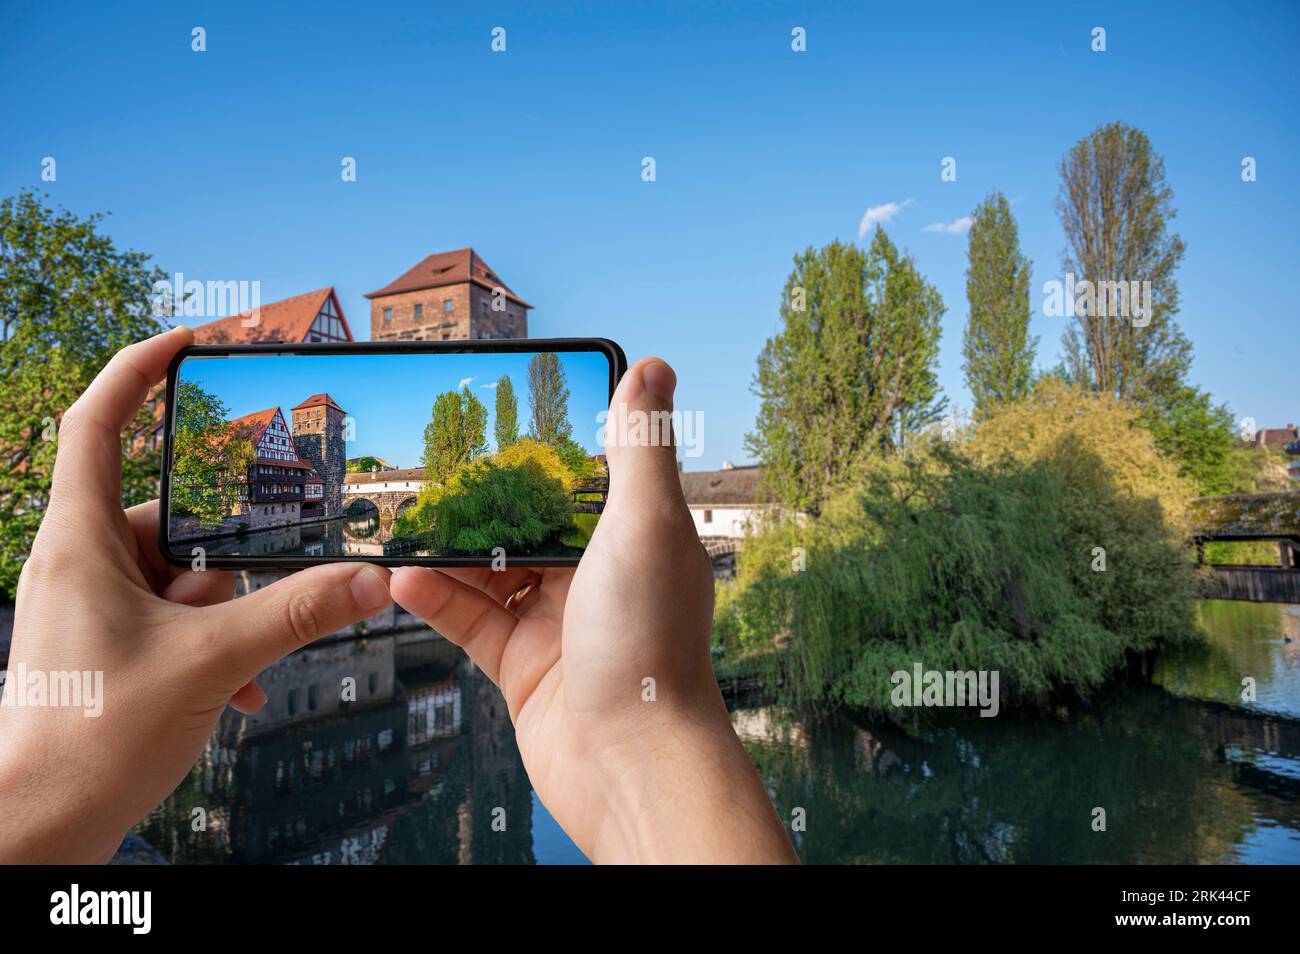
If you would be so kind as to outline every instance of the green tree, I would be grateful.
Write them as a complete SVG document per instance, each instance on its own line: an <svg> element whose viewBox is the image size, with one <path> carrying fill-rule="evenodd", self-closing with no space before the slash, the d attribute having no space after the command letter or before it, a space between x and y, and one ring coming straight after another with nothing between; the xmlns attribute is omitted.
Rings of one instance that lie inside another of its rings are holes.
<svg viewBox="0 0 1300 954"><path fill-rule="evenodd" d="M1200 495L1213 495L1255 492L1257 474L1251 456L1236 432L1233 415L1226 405L1214 405L1210 394L1185 384L1157 403L1147 403L1139 420L1152 434L1158 447L1177 463L1180 475L1192 482Z"/></svg>
<svg viewBox="0 0 1300 954"><path fill-rule="evenodd" d="M227 420L228 408L217 398L190 381L177 386L173 465L171 473L170 508L173 513L198 516L202 527L216 526L231 512L255 456L251 435L247 427L236 427Z"/></svg>
<svg viewBox="0 0 1300 954"><path fill-rule="evenodd" d="M594 476L597 471L597 466L585 449L570 438L563 442L555 448L561 460L575 478L584 478Z"/></svg>
<svg viewBox="0 0 1300 954"><path fill-rule="evenodd" d="M938 291L924 280L910 257L902 255L879 227L867 251L836 241L818 251L810 247L796 257L782 296L780 332L768 340L760 354L753 387L761 402L755 429L746 438L746 446L765 466L765 488L775 499L793 509L817 513L829 496L847 484L869 458L904 446L909 436L933 420L941 408L935 371L944 306Z"/></svg>
<svg viewBox="0 0 1300 954"><path fill-rule="evenodd" d="M518 404L509 375L502 375L498 382L495 397L494 435L498 450L511 445L519 441L518 416Z"/></svg>
<svg viewBox="0 0 1300 954"><path fill-rule="evenodd" d="M384 464L377 457L366 455L347 462L345 469L350 473L362 473L384 469Z"/></svg>
<svg viewBox="0 0 1300 954"><path fill-rule="evenodd" d="M165 278L144 253L120 250L99 230L102 214L79 218L67 210L47 207L42 197L28 190L0 201L0 403L0 463L4 476L0 484L0 589L12 596L22 564L29 552L47 502L57 442L57 421L120 347L163 330L164 324L151 314L154 283ZM127 440L121 492L124 503L136 503L154 495L158 476L158 457L141 441ZM128 432L131 437L152 432L156 422L147 408Z"/></svg>
<svg viewBox="0 0 1300 954"><path fill-rule="evenodd" d="M569 391L564 370L555 352L540 352L529 362L529 393L531 408L530 437L553 448L557 448L570 439L572 428L569 420L568 403Z"/></svg>
<svg viewBox="0 0 1300 954"><path fill-rule="evenodd" d="M721 589L715 608L715 639L728 659L746 653L769 690L795 703L890 707L891 674L922 660L927 670L998 669L1012 699L1047 702L1063 689L1085 692L1115 675L1133 655L1198 638L1194 610L1198 587L1185 544L1187 483L1136 420L1140 410L1130 402L1047 378L1024 401L994 407L958 447L937 441L913 454L881 457L868 463L859 482L833 497L815 520L772 521L747 538L734 583ZM790 554L796 546L808 554L804 572L790 572ZM1098 556L1110 563L1099 573Z"/></svg>
<svg viewBox="0 0 1300 954"><path fill-rule="evenodd" d="M447 391L438 396L433 406L431 420L424 432L425 448L423 462L427 475L431 475L440 483L446 482L458 469L486 452L486 407L466 387L459 391Z"/></svg>
<svg viewBox="0 0 1300 954"><path fill-rule="evenodd" d="M1093 305L1075 309L1074 325L1067 331L1063 343L1073 379L1105 392L1143 404L1178 394L1191 361L1191 346L1175 320L1180 301L1175 273L1184 253L1184 242L1167 228L1176 214L1162 161L1144 133L1119 121L1100 127L1079 141L1060 162L1061 186L1056 206L1068 245L1062 261L1063 270L1095 291ZM1131 306L1127 318L1113 291L1137 283L1149 291L1150 314L1134 320Z"/></svg>
<svg viewBox="0 0 1300 954"><path fill-rule="evenodd" d="M395 537L426 538L435 549L466 553L490 554L494 547L502 546L516 555L576 527L571 496L572 476L554 449L526 438L458 469L444 484L426 486L415 505L400 516L394 526Z"/></svg>
<svg viewBox="0 0 1300 954"><path fill-rule="evenodd" d="M1016 222L1006 197L995 191L975 209L969 234L966 285L969 314L963 342L964 367L967 383L972 393L977 416L993 404L1019 399L1028 392L1037 340L1029 335L1030 303L1030 261L1021 253Z"/></svg>

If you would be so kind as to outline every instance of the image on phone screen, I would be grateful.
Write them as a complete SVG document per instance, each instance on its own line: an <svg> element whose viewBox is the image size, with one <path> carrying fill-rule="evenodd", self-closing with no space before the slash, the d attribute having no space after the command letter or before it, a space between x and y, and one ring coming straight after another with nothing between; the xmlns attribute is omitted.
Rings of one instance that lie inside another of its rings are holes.
<svg viewBox="0 0 1300 954"><path fill-rule="evenodd" d="M176 369L168 410L167 543L172 558L186 560L198 550L221 566L384 558L458 562L500 559L570 562L581 556L604 508L609 476L600 438L616 374L615 347L539 350L536 342L512 351L477 348L431 351L340 349L328 353L260 351L236 348L184 355Z"/></svg>

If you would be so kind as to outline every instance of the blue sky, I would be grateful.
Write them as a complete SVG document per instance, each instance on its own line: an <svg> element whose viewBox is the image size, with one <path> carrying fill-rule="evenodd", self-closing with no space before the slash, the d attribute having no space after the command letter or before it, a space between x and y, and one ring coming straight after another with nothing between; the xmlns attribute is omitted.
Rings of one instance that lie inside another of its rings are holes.
<svg viewBox="0 0 1300 954"><path fill-rule="evenodd" d="M232 419L278 405L288 426L292 427L292 408L317 392L326 391L353 421L353 440L347 444L347 457L374 455L400 467L421 466L424 427L429 423L434 401L439 393L468 387L488 409L488 449L494 449L495 385L504 374L511 379L517 402L520 434L527 432L530 419L527 368L531 354L426 354L418 355L372 355L341 357L292 355L191 358L181 364L180 381L197 384L223 401ZM596 416L608 406L609 362L602 352L571 352L558 355L569 387L569 414L574 440L593 454L604 452L597 439L600 424Z"/></svg>
<svg viewBox="0 0 1300 954"><path fill-rule="evenodd" d="M119 243L151 253L163 268L199 280L260 280L263 302L334 284L358 338L367 336L369 293L432 252L471 245L528 302L531 336L600 335L620 341L631 358L658 353L679 371L679 407L704 413L704 453L691 468L740 459L758 401L749 390L756 354L778 325L778 302L793 253L837 238L854 241L868 208L907 203L886 227L940 290L947 305L939 380L956 405L969 406L960 361L966 238L924 228L961 219L994 187L1012 197L1033 276L1040 365L1055 365L1064 320L1041 315L1041 284L1059 276L1063 237L1054 211L1060 156L1096 125L1119 119L1142 128L1164 158L1187 254L1180 272L1183 326L1196 347L1192 380L1264 427L1296 421L1293 272L1300 198L1291 164L1300 151L1299 5L1286 3L764 4L680 5L180 4L44 4L7 4L0 53L6 79L0 94L0 195L35 186L78 213L112 210L106 227ZM191 52L191 27L207 29L207 53ZM492 27L506 27L507 52L490 52ZM957 182L940 181L942 157L957 158ZM57 158L57 182L40 182L43 157ZM1106 27L1107 52L1090 50L1092 27ZM807 52L790 50L792 27L807 29ZM357 182L340 180L342 157L357 159ZM1242 157L1257 159L1258 181L1241 181ZM641 181L642 157L655 157L657 181Z"/></svg>

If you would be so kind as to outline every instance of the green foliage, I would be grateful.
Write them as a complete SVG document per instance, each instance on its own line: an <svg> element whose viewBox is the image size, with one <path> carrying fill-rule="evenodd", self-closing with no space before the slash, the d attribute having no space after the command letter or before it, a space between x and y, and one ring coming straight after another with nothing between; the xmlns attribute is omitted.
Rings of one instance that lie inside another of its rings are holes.
<svg viewBox="0 0 1300 954"><path fill-rule="evenodd" d="M1151 432L1158 446L1177 463L1180 475L1192 482L1200 495L1219 495L1256 491L1256 471L1248 450L1235 432L1233 415L1226 405L1213 405L1209 394L1191 386L1181 386L1161 400L1149 402L1143 409L1140 420Z"/></svg>
<svg viewBox="0 0 1300 954"><path fill-rule="evenodd" d="M519 440L518 416L518 404L510 377L503 374L498 382L495 395L494 436L498 449L503 448L515 443Z"/></svg>
<svg viewBox="0 0 1300 954"><path fill-rule="evenodd" d="M426 487L416 504L397 519L393 532L398 537L425 537L435 549L454 552L487 553L500 545L510 554L537 545L574 527L574 514L566 481L572 478L552 448L530 440L523 440L492 456L465 464L443 485Z"/></svg>
<svg viewBox="0 0 1300 954"><path fill-rule="evenodd" d="M569 391L564 370L554 352L538 352L530 362L528 367L531 414L529 437L549 446L558 448L571 438L572 427L569 420L568 403Z"/></svg>
<svg viewBox="0 0 1300 954"><path fill-rule="evenodd" d="M573 477L581 479L595 476L598 470L598 466L583 447L571 439L566 439L556 449L560 459Z"/></svg>
<svg viewBox="0 0 1300 954"><path fill-rule="evenodd" d="M235 427L227 421L228 411L224 403L195 384L187 382L178 385L176 393L176 421L173 441L174 462L171 474L170 509L175 514L198 516L202 527L217 526L230 512L255 455L250 433L246 427Z"/></svg>
<svg viewBox="0 0 1300 954"><path fill-rule="evenodd" d="M0 200L0 382L0 463L5 477L0 485L0 590L12 596L48 500L56 445L56 423L114 353L124 346L165 329L163 323L151 315L152 286L166 276L143 253L119 250L99 229L103 215L92 215L82 219L65 210L48 207L37 193L27 191ZM157 455L126 441L121 497L126 505L154 497L159 472ZM130 436L152 432L155 422L145 409L127 431Z"/></svg>
<svg viewBox="0 0 1300 954"><path fill-rule="evenodd" d="M935 369L944 306L938 292L923 279L911 258L900 253L879 227L867 251L836 241L818 251L810 247L795 258L795 266L787 280L781 304L782 329L764 344L752 388L761 400L755 430L746 437L746 448L765 465L764 481L770 495L792 509L815 513L872 458L903 444L939 412Z"/></svg>
<svg viewBox="0 0 1300 954"><path fill-rule="evenodd" d="M485 407L466 386L461 392L447 391L436 397L432 412L432 418L424 433L425 449L423 459L426 474L439 482L447 481L463 466L486 452L486 428L487 412Z"/></svg>
<svg viewBox="0 0 1300 954"><path fill-rule="evenodd" d="M1067 435L1053 453L1028 463L1008 459L982 465L942 446L916 458L879 461L865 471L860 486L835 498L816 521L785 520L759 530L740 555L737 581L721 590L715 611L715 639L730 653L761 653L769 686L795 703L888 707L892 673L920 662L928 670L999 670L1001 684L1023 701L1041 700L1062 688L1085 692L1110 676L1129 654L1194 635L1194 576L1156 501L1125 494L1110 477L1104 462ZM1093 570L1097 545L1106 547L1106 571ZM797 572L790 556L802 548L807 568Z"/></svg>
<svg viewBox="0 0 1300 954"><path fill-rule="evenodd" d="M385 466L381 460L373 456L366 455L350 461L346 462L346 471L349 473L365 473L373 471L383 470Z"/></svg>
<svg viewBox="0 0 1300 954"><path fill-rule="evenodd" d="M1177 393L1191 364L1191 346L1175 320L1180 301L1175 273L1186 249L1182 240L1167 228L1176 215L1162 160L1142 131L1117 121L1099 127L1078 142L1062 161L1058 213L1068 242L1062 271L1091 282L1150 282L1152 311L1142 326L1128 318L1111 314L1077 314L1063 342L1072 378L1102 392L1143 403Z"/></svg>
<svg viewBox="0 0 1300 954"><path fill-rule="evenodd" d="M1017 226L1006 197L995 191L974 210L968 241L968 262L966 287L969 315L963 343L964 369L978 414L990 405L1018 399L1028 392L1037 340L1028 334L1030 314L1030 263L1020 250Z"/></svg>
<svg viewBox="0 0 1300 954"><path fill-rule="evenodd" d="M1280 566L1280 558L1278 542L1269 540L1254 540L1252 541L1213 541L1204 544L1204 559L1208 565L1270 566Z"/></svg>
<svg viewBox="0 0 1300 954"><path fill-rule="evenodd" d="M564 545L580 549L585 549L590 540L599 519L599 515L586 513L573 513L573 527L562 533L560 540Z"/></svg>
<svg viewBox="0 0 1300 954"><path fill-rule="evenodd" d="M1159 450L1151 433L1142 424L1139 406L1106 393L1097 393L1054 376L1040 378L1028 399L992 410L967 439L967 448L977 462L992 463L1005 459L1026 463L1053 459L1059 455L1066 439L1105 463L1107 474L1120 493L1137 499L1157 501L1172 528L1186 530L1188 500L1196 494L1193 484L1179 476L1177 465Z"/></svg>

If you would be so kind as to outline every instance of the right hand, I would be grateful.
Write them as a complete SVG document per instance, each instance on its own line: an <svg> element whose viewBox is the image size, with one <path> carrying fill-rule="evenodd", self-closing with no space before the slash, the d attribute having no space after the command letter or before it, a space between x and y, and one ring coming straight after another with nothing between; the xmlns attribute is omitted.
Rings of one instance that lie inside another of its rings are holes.
<svg viewBox="0 0 1300 954"><path fill-rule="evenodd" d="M582 851L595 861L736 862L789 862L798 860L761 782L731 726L709 659L714 578L686 507L672 446L626 446L616 431L617 409L670 412L676 376L664 361L644 359L626 372L613 398L606 436L611 479L609 500L577 569L398 569L389 586L394 600L465 650L504 694L525 766L539 798ZM541 578L512 613L504 604L524 583Z"/></svg>

